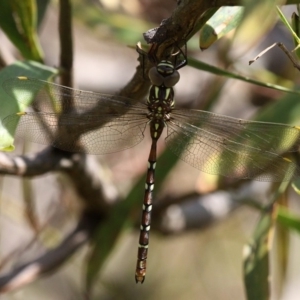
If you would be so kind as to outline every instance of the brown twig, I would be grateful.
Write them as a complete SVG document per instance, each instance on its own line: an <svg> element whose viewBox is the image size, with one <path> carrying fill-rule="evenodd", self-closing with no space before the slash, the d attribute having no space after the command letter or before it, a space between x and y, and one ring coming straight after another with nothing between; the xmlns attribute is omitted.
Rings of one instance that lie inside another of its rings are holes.
<svg viewBox="0 0 300 300"><path fill-rule="evenodd" d="M62 71L61 78L61 84L69 87L73 87L73 49L72 26L72 20L71 5L69 0L59 0L59 27L60 49L60 67Z"/></svg>
<svg viewBox="0 0 300 300"><path fill-rule="evenodd" d="M265 49L261 52L253 59L249 61L249 65L250 65L260 58L262 56L267 52L276 46L278 46L287 56L293 64L293 66L299 70L300 72L300 64L293 56L290 51L286 48L284 44L280 42L272 44L272 45Z"/></svg>
<svg viewBox="0 0 300 300"><path fill-rule="evenodd" d="M0 153L0 174L30 177L41 175L53 171L60 171L68 175L80 197L82 198L87 210L94 211L106 211L112 204L118 200L118 194L116 190L99 171L92 167L96 163L90 163L88 162L94 158L83 155L68 153L50 147L39 153L26 156L22 156L10 157L4 153Z"/></svg>
<svg viewBox="0 0 300 300"><path fill-rule="evenodd" d="M67 260L83 245L87 242L101 220L101 216L95 214L93 215L84 213L78 223L75 229L61 242L59 246L47 252L38 258L27 263L9 272L0 278L0 293L3 293L15 290L35 280L44 274L62 265Z"/></svg>

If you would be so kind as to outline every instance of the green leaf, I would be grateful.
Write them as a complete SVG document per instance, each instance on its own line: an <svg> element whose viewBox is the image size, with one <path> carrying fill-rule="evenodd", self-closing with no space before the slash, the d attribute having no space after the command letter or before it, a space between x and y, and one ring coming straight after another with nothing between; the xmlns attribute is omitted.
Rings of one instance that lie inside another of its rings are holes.
<svg viewBox="0 0 300 300"><path fill-rule="evenodd" d="M5 80L12 77L23 76L33 77L45 80L49 80L53 76L59 72L56 69L48 67L39 63L30 61L26 61L24 62L17 62L5 68L0 71L0 87ZM16 86L16 96L14 100L6 94L2 88L0 88L0 104L1 104L0 117L1 120L10 114L14 114L20 112L21 108L25 109L23 101L21 104L18 100L18 92ZM0 151L12 151L14 148L13 143L14 137L14 132L8 132L5 127L0 126ZM29 100L26 106L29 106L34 97L33 93L32 95L29 95Z"/></svg>
<svg viewBox="0 0 300 300"><path fill-rule="evenodd" d="M298 21L296 17L294 12L294 16L293 20L292 18L293 24L293 28L290 24L288 20L287 20L282 12L279 7L276 7L278 14L280 18L285 25L286 27L290 32L296 43L296 46L300 44L300 40L298 36L299 32L299 19ZM296 32L294 30L295 28Z"/></svg>
<svg viewBox="0 0 300 300"><path fill-rule="evenodd" d="M232 30L237 27L243 13L243 7L221 7L206 23L202 28L200 32L199 43L202 50L206 49L219 39Z"/></svg>
<svg viewBox="0 0 300 300"><path fill-rule="evenodd" d="M269 253L271 250L275 227L275 223L279 209L277 203L284 194L291 183L287 181L281 183L278 188L273 194L270 204L264 208L259 222L255 229L252 239L244 248L244 281L246 289L247 300L270 300L270 290L269 258Z"/></svg>
<svg viewBox="0 0 300 300"><path fill-rule="evenodd" d="M203 62L190 57L188 59L188 64L193 67L200 70L209 72L210 73L217 75L224 76L228 78L238 79L239 80L261 86L281 91L295 94L300 95L300 91L281 86L276 84L264 82L249 78L250 77L240 75L232 72L227 71L211 65L207 64Z"/></svg>
<svg viewBox="0 0 300 300"><path fill-rule="evenodd" d="M295 51L294 51L298 59L300 58L300 49L298 48L300 44L299 42L300 28L300 20L298 15L294 12L292 15L291 20L292 18L292 27L296 34L297 38L293 37L294 43L296 48Z"/></svg>
<svg viewBox="0 0 300 300"><path fill-rule="evenodd" d="M37 23L37 19L36 4L34 0L24 0L20 1L16 0L4 0L1 2L0 17L0 26L12 42L18 49L22 54L24 58L39 61L43 61L41 48L37 36L36 29Z"/></svg>
<svg viewBox="0 0 300 300"><path fill-rule="evenodd" d="M274 206L272 206L263 213L257 226L256 227L251 241L245 245L244 250L244 280L246 291L247 296L247 300L268 300L270 296L269 279L269 253L271 245L271 239L274 228L274 214L273 212Z"/></svg>
<svg viewBox="0 0 300 300"><path fill-rule="evenodd" d="M277 264L277 274L279 279L276 285L276 289L278 292L278 294L281 294L283 289L284 284L287 278L287 271L289 259L290 247L290 232L288 228L277 222L276 225L276 240L275 238L276 246L276 251L275 252ZM288 193L283 193L279 198L277 202L278 204L277 217L278 221L278 210L282 207L286 209L288 202Z"/></svg>
<svg viewBox="0 0 300 300"><path fill-rule="evenodd" d="M288 228L297 231L299 234L300 232L300 216L297 215L291 212L287 209L286 208L281 206L278 210L277 221L282 225L283 225Z"/></svg>
<svg viewBox="0 0 300 300"><path fill-rule="evenodd" d="M299 37L300 33L300 22L299 17L295 12L292 14L291 21L291 26L288 20L285 17L281 10L277 6L277 11L280 18L287 28L291 34L293 38L296 49L295 50L296 55L298 58L299 60L300 56L300 49L298 48L300 45L300 41Z"/></svg>

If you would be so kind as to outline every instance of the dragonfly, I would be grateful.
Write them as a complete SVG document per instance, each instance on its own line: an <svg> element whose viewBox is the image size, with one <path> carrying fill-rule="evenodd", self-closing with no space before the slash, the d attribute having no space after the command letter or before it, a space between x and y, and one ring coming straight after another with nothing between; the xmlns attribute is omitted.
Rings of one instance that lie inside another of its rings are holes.
<svg viewBox="0 0 300 300"><path fill-rule="evenodd" d="M165 143L170 150L188 164L204 172L240 179L251 179L274 182L291 180L300 174L300 167L284 154L298 151L300 144L300 127L276 123L270 123L244 120L200 110L175 109L174 88L180 78L178 70L184 65L183 61L175 61L179 54L176 53L159 61L151 60L154 64L148 74L151 84L147 100L143 102L137 102L131 98L79 90L74 89L38 79L23 77L11 78L4 81L2 87L11 98L18 89L18 102L27 103L30 96L35 95L31 108L5 117L0 123L10 132L15 132L15 136L37 143L48 145L70 152L83 152L91 154L107 154L133 147L143 140L145 131L149 130L152 141L148 161L148 168L146 176L135 277L136 283L143 283L145 279L148 250L157 157L157 143L163 131L167 131ZM147 57L147 53L139 51L143 55Z"/></svg>

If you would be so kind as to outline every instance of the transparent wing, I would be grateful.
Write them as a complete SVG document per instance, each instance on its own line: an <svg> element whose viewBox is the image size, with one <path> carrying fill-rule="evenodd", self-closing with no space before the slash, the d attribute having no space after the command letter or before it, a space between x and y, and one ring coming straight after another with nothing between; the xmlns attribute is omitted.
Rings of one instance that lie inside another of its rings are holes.
<svg viewBox="0 0 300 300"><path fill-rule="evenodd" d="M215 135L223 137L225 139L230 139L243 144L247 144L248 146L259 147L262 151L266 150L277 153L287 152L285 151L294 152L300 150L300 127L276 123L251 121L239 119L235 118L199 110L174 110L172 114L178 123L183 123L191 125L191 127L200 127Z"/></svg>
<svg viewBox="0 0 300 300"><path fill-rule="evenodd" d="M17 98L19 102L27 104L29 99L35 95L35 99L31 105L35 111L62 113L62 111L67 112L75 110L78 113L86 113L99 110L104 114L103 112L124 114L129 108L139 111L145 109L145 105L129 98L113 95L109 95L87 91L78 90L41 80L32 78L22 77L18 77L5 80L2 85L3 88L8 95L13 98Z"/></svg>
<svg viewBox="0 0 300 300"><path fill-rule="evenodd" d="M115 152L132 147L141 141L144 137L143 133L147 122L147 110L145 105L140 103L136 104L134 100L127 98L116 96L77 90L72 89L40 80L28 78L24 80L16 78L5 80L3 87L10 96L15 97L17 88L18 101L26 103L30 97L35 94L35 99L32 105L34 112L19 113L11 115L2 120L2 124L12 135L16 128L16 136L38 143L49 145L68 151L74 152L83 151L93 154L102 154Z"/></svg>
<svg viewBox="0 0 300 300"><path fill-rule="evenodd" d="M239 178L255 178L264 181L281 181L288 180L293 177L295 173L299 175L300 171L298 167L290 160L280 155L285 151L298 151L300 143L300 130L296 127L280 124L247 121L201 111L190 110L188 111L183 110L172 113L173 118L168 123L168 135L166 139L167 146L177 155L180 155L182 160L198 169L211 174L220 174L228 177Z"/></svg>

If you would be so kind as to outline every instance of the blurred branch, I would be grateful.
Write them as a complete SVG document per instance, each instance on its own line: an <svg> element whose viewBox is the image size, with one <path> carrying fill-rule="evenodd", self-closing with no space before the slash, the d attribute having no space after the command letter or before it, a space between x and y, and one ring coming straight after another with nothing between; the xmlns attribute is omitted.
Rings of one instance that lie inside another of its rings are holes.
<svg viewBox="0 0 300 300"><path fill-rule="evenodd" d="M153 211L152 229L167 235L181 233L193 229L203 229L229 216L231 212L237 208L240 204L232 197L232 193L225 191L219 191L206 194L190 193L185 195L177 196L168 195L154 204Z"/></svg>
<svg viewBox="0 0 300 300"><path fill-rule="evenodd" d="M31 177L44 174L53 171L60 171L67 174L78 194L81 197L86 208L91 211L106 211L112 204L118 200L118 194L114 186L109 183L105 175L101 173L95 162L91 163L92 157L87 157L84 155L65 152L50 147L38 153L25 156L20 156L10 157L6 154L0 152L0 174L23 176Z"/></svg>
<svg viewBox="0 0 300 300"><path fill-rule="evenodd" d="M5 256L2 257L0 263L0 270L2 270L7 264L13 262L11 261L15 260L32 247L39 241L40 233L41 233L48 227L52 220L56 217L57 213L61 208L61 207L57 205L53 206L52 203L49 207L48 211L48 215L47 217L42 219L41 222L38 227L34 234L33 238L23 245L17 245L17 247L11 251Z"/></svg>
<svg viewBox="0 0 300 300"><path fill-rule="evenodd" d="M25 176L31 177L44 174L51 171L56 171L64 169L69 164L65 163L64 165L61 161L67 159L64 155L60 155L60 152L54 153L52 148L47 148L40 152L35 154L16 156L12 157L6 154L7 153L0 152L0 174L4 175L8 175ZM70 156L69 168L72 164Z"/></svg>
<svg viewBox="0 0 300 300"><path fill-rule="evenodd" d="M0 293L12 291L25 285L35 280L44 274L60 266L68 259L83 245L88 241L97 226L98 226L102 219L101 215L83 213L76 227L61 243L58 247L49 251L38 258L25 264L6 274L0 277Z"/></svg>
<svg viewBox="0 0 300 300"><path fill-rule="evenodd" d="M69 0L59 0L59 27L60 49L60 68L62 69L61 80L61 84L65 86L72 87L73 85L73 76L72 72L73 66L73 50L72 27L72 22L71 5Z"/></svg>
<svg viewBox="0 0 300 300"><path fill-rule="evenodd" d="M24 178L21 180L22 182L23 199L24 203L24 215L30 228L36 233L37 235L40 230L40 224L37 215L36 207L34 199L34 194L32 186L30 181L28 178Z"/></svg>
<svg viewBox="0 0 300 300"><path fill-rule="evenodd" d="M203 229L227 217L236 209L242 205L246 205L257 210L264 210L263 200L266 198L266 194L269 189L269 184L265 185L265 190L262 186L259 190L255 185L247 183L235 189L226 190L220 190L206 194L191 193L177 197L170 195L156 202L153 208L153 217L152 228L160 233L169 234L177 234L181 232L185 232L192 229Z"/></svg>

